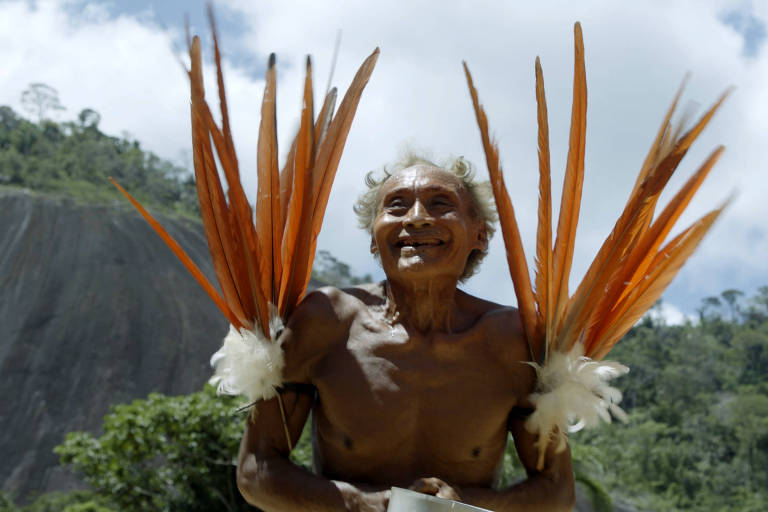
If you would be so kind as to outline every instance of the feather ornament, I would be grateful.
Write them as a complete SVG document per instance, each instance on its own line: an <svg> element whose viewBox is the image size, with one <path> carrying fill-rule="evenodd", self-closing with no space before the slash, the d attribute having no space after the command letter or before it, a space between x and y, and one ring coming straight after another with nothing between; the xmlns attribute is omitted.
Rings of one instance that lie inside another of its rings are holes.
<svg viewBox="0 0 768 512"><path fill-rule="evenodd" d="M541 63L536 59L536 98L538 107L539 195L535 287L532 291L513 208L503 184L497 146L490 138L487 118L465 63L464 67L491 178L525 337L533 352L531 362L537 372L537 385L530 398L537 408L526 424L530 431L538 434L539 468L543 463L545 450L552 441L559 450L565 446L567 432L575 426L594 426L599 418L610 421L610 414L626 417L617 405L622 396L606 381L629 371L623 365L601 361L610 350L657 300L725 208L727 202L705 215L666 244L665 240L722 153L723 147L717 148L654 219L654 214L659 198L682 159L728 95L727 90L688 131L683 131L683 122L672 125L671 120L682 92L681 86L666 114L640 170L626 204L613 229L603 243L573 295L569 296L568 285L583 184L587 96L581 24L576 23L574 29L574 75L572 115L568 155L555 243L551 247L551 208L548 127Z"/></svg>
<svg viewBox="0 0 768 512"><path fill-rule="evenodd" d="M597 426L601 420L611 423L611 414L626 421L626 414L617 404L621 401L622 393L607 383L612 379L627 373L629 368L617 362L609 361L596 361L584 356L584 347L578 342L569 352L552 351L545 365L531 364L537 372L537 388L529 397L536 410L527 418L525 426L529 431L551 433L538 438L539 458L537 465L541 467L547 446L554 441L556 453L562 451L567 445L566 433L578 431L585 427Z"/></svg>
<svg viewBox="0 0 768 512"><path fill-rule="evenodd" d="M265 336L258 330L239 329L231 325L228 333L224 339L222 347L211 357L210 363L216 372L209 382L217 387L217 392L221 394L240 395L247 397L249 403L272 398L276 395L276 389L281 386L284 363L283 351L279 345L271 341L282 328L282 323L277 315L273 315L269 337Z"/></svg>
<svg viewBox="0 0 768 512"><path fill-rule="evenodd" d="M204 230L221 293L208 281L199 269L155 219L126 191L113 181L115 185L134 205L193 275L232 325L222 347L211 360L216 372L212 379L222 393L246 395L251 402L271 397L280 384L283 365L282 351L276 340L282 326L303 297L309 282L316 244L332 184L358 104L378 58L378 48L363 62L335 114L336 88L328 93L318 117L314 118L311 61L307 59L300 125L282 172L278 168L276 58L271 54L267 68L258 139L257 164L258 186L256 204L252 209L243 189L231 131L224 82L222 61L212 10L209 9L215 59L221 127L217 125L205 98L199 37L187 37L191 66L187 72L190 80L192 135L195 177ZM220 170L226 180L226 189L220 179Z"/></svg>

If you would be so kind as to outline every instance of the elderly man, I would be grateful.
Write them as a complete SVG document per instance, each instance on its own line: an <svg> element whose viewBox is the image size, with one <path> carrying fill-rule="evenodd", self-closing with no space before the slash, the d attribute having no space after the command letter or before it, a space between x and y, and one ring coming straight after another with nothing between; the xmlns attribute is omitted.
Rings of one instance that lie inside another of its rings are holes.
<svg viewBox="0 0 768 512"><path fill-rule="evenodd" d="M573 502L573 478L569 451L547 453L543 470L536 470L536 439L523 425L530 406L525 399L533 389L535 376L516 310L476 298L457 289L458 282L469 276L486 251L493 213L487 193L472 180L468 165L460 159L446 169L413 158L379 182L369 179L370 191L359 200L356 210L372 236L371 250L379 259L387 277L382 283L342 290L326 287L308 295L289 320L280 338L286 359L282 397L257 404L257 410L247 424L239 455L238 484L247 501L268 511L386 511L391 485L404 487L498 511L571 510ZM494 488L510 431L519 456L528 473L527 480L505 489ZM287 436L296 442L311 411L316 475L291 464Z"/></svg>

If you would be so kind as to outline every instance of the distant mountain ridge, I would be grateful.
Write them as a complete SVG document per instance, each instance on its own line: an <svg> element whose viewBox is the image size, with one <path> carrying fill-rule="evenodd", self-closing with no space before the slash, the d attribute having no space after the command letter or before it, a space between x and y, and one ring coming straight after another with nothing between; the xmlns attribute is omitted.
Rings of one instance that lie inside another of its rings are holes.
<svg viewBox="0 0 768 512"><path fill-rule="evenodd" d="M224 318L171 252L137 214L121 205L89 204L18 189L2 188L0 194L0 393L0 480L3 489L17 495L66 489L79 484L76 478L60 467L52 449L72 430L97 431L109 405L143 397L153 391L177 395L199 390L209 375L208 358L219 346L228 325ZM184 218L160 217L162 224L215 283L201 224Z"/></svg>

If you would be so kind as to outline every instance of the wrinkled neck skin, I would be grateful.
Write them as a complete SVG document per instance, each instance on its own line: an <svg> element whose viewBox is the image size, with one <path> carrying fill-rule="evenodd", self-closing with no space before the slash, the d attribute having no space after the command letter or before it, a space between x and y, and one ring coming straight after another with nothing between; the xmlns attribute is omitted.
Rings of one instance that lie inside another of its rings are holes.
<svg viewBox="0 0 768 512"><path fill-rule="evenodd" d="M435 333L449 333L454 332L458 318L458 308L456 303L457 279L449 277L441 277L421 280L415 279L396 280L387 279L385 286L387 299L386 310L387 321L391 324L401 324L408 330L412 329L423 335Z"/></svg>

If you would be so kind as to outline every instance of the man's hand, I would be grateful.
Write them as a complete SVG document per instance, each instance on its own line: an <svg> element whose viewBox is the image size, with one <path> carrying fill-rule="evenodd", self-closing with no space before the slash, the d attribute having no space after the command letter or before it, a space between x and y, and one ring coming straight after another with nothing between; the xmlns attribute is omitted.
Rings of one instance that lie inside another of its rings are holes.
<svg viewBox="0 0 768 512"><path fill-rule="evenodd" d="M374 492L366 492L360 496L360 500L357 504L356 510L360 512L386 512L390 498L390 490L385 490Z"/></svg>
<svg viewBox="0 0 768 512"><path fill-rule="evenodd" d="M441 498L458 501L462 501L457 489L438 478L431 477L429 478L422 478L415 481L409 488L409 489L420 493L432 495Z"/></svg>

